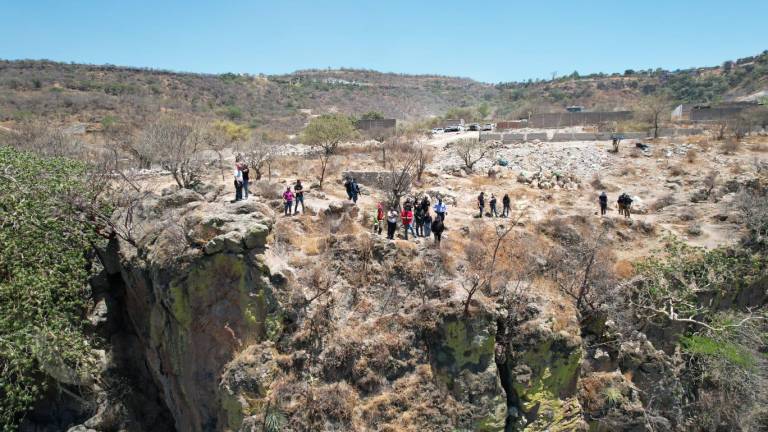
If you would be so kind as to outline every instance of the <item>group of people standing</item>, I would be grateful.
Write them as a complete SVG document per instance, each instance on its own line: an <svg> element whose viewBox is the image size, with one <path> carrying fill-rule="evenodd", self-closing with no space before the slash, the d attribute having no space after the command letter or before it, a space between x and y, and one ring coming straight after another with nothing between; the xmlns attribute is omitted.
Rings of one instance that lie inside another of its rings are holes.
<svg viewBox="0 0 768 432"><path fill-rule="evenodd" d="M489 207L489 211L488 215L492 217L509 217L511 201L509 195L505 194L502 199L502 211L500 215L497 209L497 197L492 193L488 201ZM479 212L479 217L482 218L485 213L486 197L484 191L481 191L477 198L477 205Z"/></svg>
<svg viewBox="0 0 768 432"><path fill-rule="evenodd" d="M234 171L235 201L240 201L248 198L249 186L249 168L247 164L241 156L237 156Z"/></svg>
<svg viewBox="0 0 768 432"><path fill-rule="evenodd" d="M627 193L622 193L619 197L617 201L618 206L619 214L624 216L630 219L631 213L631 207L633 200ZM603 216L607 213L608 198L606 192L602 191L598 198L600 209L600 215Z"/></svg>
<svg viewBox="0 0 768 432"><path fill-rule="evenodd" d="M297 214L299 205L301 203L302 211L302 215L304 212L304 189L300 179L297 179L293 186L293 190L291 190L291 186L288 186L282 195L284 203L284 215L289 216L292 214ZM295 200L295 208L293 206Z"/></svg>
<svg viewBox="0 0 768 432"><path fill-rule="evenodd" d="M399 213L393 204L385 214L383 204L378 202L373 224L374 233L381 234L385 218L387 226L387 238L393 241L399 220L404 232L404 239L408 240L409 233L413 236L414 240L420 237L427 238L434 235L434 241L439 244L442 238L442 234L445 229L444 221L447 214L447 207L440 197L433 208L435 216L430 213L430 202L426 195L420 201L407 199Z"/></svg>

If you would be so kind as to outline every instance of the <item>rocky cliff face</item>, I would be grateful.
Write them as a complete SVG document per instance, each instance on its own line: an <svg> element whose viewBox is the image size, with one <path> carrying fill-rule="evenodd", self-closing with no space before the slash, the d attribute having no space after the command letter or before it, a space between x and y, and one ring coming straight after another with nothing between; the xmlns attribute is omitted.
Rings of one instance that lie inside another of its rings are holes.
<svg viewBox="0 0 768 432"><path fill-rule="evenodd" d="M197 431L327 430L536 431L611 430L611 425L642 431L647 421L638 389L621 371L638 370L636 381L644 390L673 366L647 342L596 351L595 335L583 342L583 329L572 306L566 308L553 293L532 296L518 310L492 298L472 303L467 314L450 287L455 274L430 283L423 268L413 267L419 256L433 262L441 259L438 250L401 241L390 242L350 228L359 216L352 203L334 203L317 216L275 220L272 208L257 199L239 203L211 202L196 192L181 190L150 197L132 210L135 243L114 240L104 254L106 286L115 295L105 313L119 314L124 336L113 337L112 369L134 372L134 410L119 410L105 401L95 416L73 431L162 430ZM143 418L130 421L118 419L127 412ZM610 333L604 324L598 333L601 341ZM607 390L613 398L606 402Z"/></svg>
<svg viewBox="0 0 768 432"><path fill-rule="evenodd" d="M224 430L230 428L225 401L219 391L219 384L224 366L233 359L237 352L267 337L269 316L276 311L277 306L271 294L271 284L265 245L272 221L271 210L257 203L232 206L221 206L206 202L202 196L188 190L145 200L135 211L138 244L134 246L123 241L115 251L118 270L126 287L125 312L140 341L142 354L166 405L175 420L177 430L191 431Z"/></svg>

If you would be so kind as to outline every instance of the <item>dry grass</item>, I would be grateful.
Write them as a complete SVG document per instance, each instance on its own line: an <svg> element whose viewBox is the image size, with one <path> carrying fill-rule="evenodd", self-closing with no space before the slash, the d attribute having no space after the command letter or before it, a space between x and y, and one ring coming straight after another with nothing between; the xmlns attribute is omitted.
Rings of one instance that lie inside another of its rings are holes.
<svg viewBox="0 0 768 432"><path fill-rule="evenodd" d="M624 165L622 169L619 172L619 176L624 177L636 175L636 170L633 166L625 165Z"/></svg>
<svg viewBox="0 0 768 432"><path fill-rule="evenodd" d="M486 176L479 176L476 175L469 178L474 188L486 187L489 187L498 185L498 179L492 177Z"/></svg>
<svg viewBox="0 0 768 432"><path fill-rule="evenodd" d="M760 142L762 143L754 143L754 144L750 146L750 150L754 152L762 152L760 153L768 152L768 143L764 143Z"/></svg>
<svg viewBox="0 0 768 432"><path fill-rule="evenodd" d="M327 237L312 237L300 236L297 240L297 246L301 249L303 253L309 256L314 256L318 255L322 253L326 250L327 246Z"/></svg>

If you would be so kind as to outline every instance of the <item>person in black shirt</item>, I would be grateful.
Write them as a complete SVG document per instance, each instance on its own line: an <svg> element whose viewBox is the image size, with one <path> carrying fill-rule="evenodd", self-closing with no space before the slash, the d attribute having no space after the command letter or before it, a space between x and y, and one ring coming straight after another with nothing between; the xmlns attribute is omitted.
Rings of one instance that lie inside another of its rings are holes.
<svg viewBox="0 0 768 432"><path fill-rule="evenodd" d="M510 208L510 197L506 193L502 199L503 209L502 213L502 217L507 217L509 216Z"/></svg>
<svg viewBox="0 0 768 432"><path fill-rule="evenodd" d="M241 169L243 181L242 182L242 187L243 199L248 199L249 185L249 167L244 160L241 164Z"/></svg>
<svg viewBox="0 0 768 432"><path fill-rule="evenodd" d="M300 179L297 179L294 187L295 199L295 203L294 214L296 214L298 209L299 203L301 203L302 211L302 215L304 212L304 203L303 186Z"/></svg>
<svg viewBox="0 0 768 432"><path fill-rule="evenodd" d="M599 199L600 212L601 216L606 214L607 210L607 205L608 199L607 195L604 191L600 194Z"/></svg>
<svg viewBox="0 0 768 432"><path fill-rule="evenodd" d="M477 199L477 203L479 211L479 217L482 218L483 216L484 209L485 205L485 199L484 192L481 192L478 197Z"/></svg>

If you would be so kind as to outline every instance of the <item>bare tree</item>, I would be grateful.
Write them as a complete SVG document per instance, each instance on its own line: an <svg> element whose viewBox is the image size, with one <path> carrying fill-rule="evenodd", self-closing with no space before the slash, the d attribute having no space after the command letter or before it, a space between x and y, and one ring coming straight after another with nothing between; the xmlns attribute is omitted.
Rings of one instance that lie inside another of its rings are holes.
<svg viewBox="0 0 768 432"><path fill-rule="evenodd" d="M659 93L645 97L640 104L640 114L651 124L654 134L654 138L658 138L658 133L663 115L671 108L671 101L668 95L664 93Z"/></svg>
<svg viewBox="0 0 768 432"><path fill-rule="evenodd" d="M432 159L432 154L427 151L424 146L424 145L419 144L415 150L416 160L416 181L420 182L427 165Z"/></svg>
<svg viewBox="0 0 768 432"><path fill-rule="evenodd" d="M594 311L598 306L595 298L592 294L596 287L607 288L599 291L608 291L607 287L615 282L612 274L609 269L612 268L602 241L607 233L604 227L595 238L593 242L589 243L582 239L578 239L567 244L561 249L555 249L547 261L551 263L550 272L552 278L562 292L575 300L577 308L581 311Z"/></svg>
<svg viewBox="0 0 768 432"><path fill-rule="evenodd" d="M470 172L472 172L475 164L485 158L490 153L491 149L475 138L470 138L466 139L460 139L453 143L453 149L455 154L461 159L465 169Z"/></svg>
<svg viewBox="0 0 768 432"><path fill-rule="evenodd" d="M413 176L417 163L417 155L410 154L398 162L392 161L390 156L390 172L389 179L390 183L389 187L388 196L389 208L400 209L400 200L411 190Z"/></svg>
<svg viewBox="0 0 768 432"><path fill-rule="evenodd" d="M271 176L271 165L275 155L277 148L275 144L264 137L258 136L250 139L245 145L245 157L249 167L254 172L254 180L259 180L263 177L265 166Z"/></svg>
<svg viewBox="0 0 768 432"><path fill-rule="evenodd" d="M29 151L46 156L82 158L86 156L84 145L74 137L66 133L60 128L50 126L40 121L23 121L17 125L14 129L3 130L0 134L0 144L5 144L21 150Z"/></svg>
<svg viewBox="0 0 768 432"><path fill-rule="evenodd" d="M382 163L386 165L387 157L387 149L391 146L391 142L396 139L395 128L387 128L382 127L378 128L373 128L365 132L365 136L377 142L381 150L382 154Z"/></svg>
<svg viewBox="0 0 768 432"><path fill-rule="evenodd" d="M504 242L525 213L521 212L518 216L507 225L497 225L493 237L473 242L466 251L470 274L467 281L462 281L462 286L467 293L467 297L464 302L464 314L468 315L471 302L478 290L484 291L489 290L500 281L507 278L500 277L510 268L497 265L503 250Z"/></svg>
<svg viewBox="0 0 768 432"><path fill-rule="evenodd" d="M142 147L154 149L156 159L164 169L170 171L178 186L182 188L191 188L199 183L199 177L203 166L200 153L206 141L207 131L201 126L196 126L189 122L175 117L163 117L152 123L144 130L140 137Z"/></svg>

